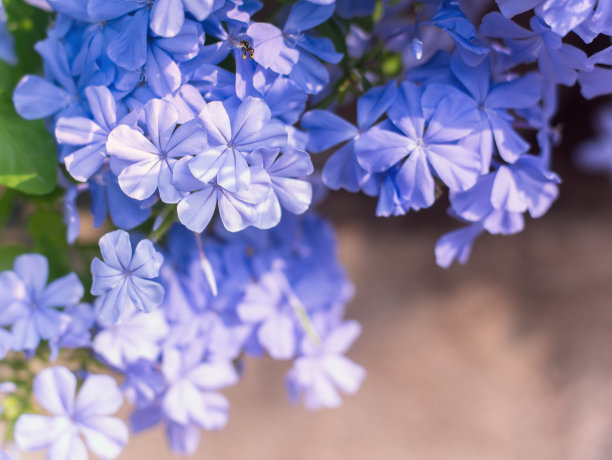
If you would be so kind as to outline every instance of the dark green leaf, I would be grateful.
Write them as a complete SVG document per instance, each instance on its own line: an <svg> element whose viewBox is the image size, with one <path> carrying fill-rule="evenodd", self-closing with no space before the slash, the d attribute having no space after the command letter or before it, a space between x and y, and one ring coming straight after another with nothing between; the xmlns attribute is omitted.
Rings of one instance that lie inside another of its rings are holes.
<svg viewBox="0 0 612 460"><path fill-rule="evenodd" d="M14 245L6 246L0 247L0 271L12 270L13 264L15 258L20 255L28 252L27 248L22 246Z"/></svg>
<svg viewBox="0 0 612 460"><path fill-rule="evenodd" d="M31 235L34 240L34 252L41 253L49 259L50 279L64 275L72 270L68 261L68 245L66 239L66 227L62 219L61 215L57 212L46 210L37 212L31 216L28 222L28 228Z"/></svg>
<svg viewBox="0 0 612 460"><path fill-rule="evenodd" d="M0 94L0 184L30 194L41 195L51 192L56 185L57 173L57 167L54 141L46 129L42 121L27 121L18 116L14 110L11 100Z"/></svg>
<svg viewBox="0 0 612 460"><path fill-rule="evenodd" d="M49 13L34 7L26 3L22 0L2 0L5 7L8 19L8 27L15 41L15 47L18 58L18 63L17 67L20 74L33 73L38 73L41 69L41 58L34 49L35 43L44 39L53 16Z"/></svg>
<svg viewBox="0 0 612 460"><path fill-rule="evenodd" d="M10 189L0 190L0 233L2 229L11 216L13 211L14 203L16 192Z"/></svg>

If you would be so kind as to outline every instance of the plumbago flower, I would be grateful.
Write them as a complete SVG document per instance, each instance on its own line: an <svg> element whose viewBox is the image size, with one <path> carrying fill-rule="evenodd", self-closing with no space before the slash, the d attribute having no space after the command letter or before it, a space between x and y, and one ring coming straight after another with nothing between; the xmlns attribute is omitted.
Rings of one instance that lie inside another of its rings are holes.
<svg viewBox="0 0 612 460"><path fill-rule="evenodd" d="M117 174L120 187L131 198L142 200L150 197L159 189L160 198L167 203L175 203L181 200L181 193L172 185L172 171L178 157L195 154L201 151L206 143L206 132L195 122L182 124L177 130L179 113L172 104L163 100L153 99L146 104L139 114L144 120L144 130L125 125L118 126L109 134L106 147L111 157L111 169Z"/></svg>
<svg viewBox="0 0 612 460"><path fill-rule="evenodd" d="M491 81L490 66L487 60L474 67L470 67L461 60L458 55L453 55L450 66L453 73L462 86L433 83L427 86L423 99L424 110L430 113L434 111L440 101L452 94L459 92L469 95L470 99L464 99L469 108L479 120L470 136L478 147L482 160L482 173L486 174L490 169L495 145L502 159L510 163L515 161L524 153L528 151L530 146L514 129L512 125L514 119L507 109L521 109L534 107L540 99L541 83L536 74L529 74L520 78L495 84Z"/></svg>
<svg viewBox="0 0 612 460"><path fill-rule="evenodd" d="M151 280L159 276L159 271L163 261L163 255L154 249L153 243L149 240L141 240L133 251L128 232L118 230L105 235L100 239L99 244L104 261L94 257L91 266L91 271L93 278L91 293L99 297L96 302L97 315L104 324L115 324L123 311L130 306L140 311L151 312L161 304L164 294L164 289L158 282Z"/></svg>
<svg viewBox="0 0 612 460"><path fill-rule="evenodd" d="M162 340L167 337L169 330L164 314L159 310L144 314L130 306L121 313L116 324L105 324L101 321L101 328L92 341L92 349L110 365L115 368L123 370L128 366L141 360L154 361L160 353Z"/></svg>
<svg viewBox="0 0 612 460"><path fill-rule="evenodd" d="M129 382L137 392L143 390L150 395L141 399L141 406L132 413L130 420L133 431L137 433L154 425L163 420L166 424L167 435L173 452L184 454L193 454L199 445L200 430L219 430L227 424L229 412L229 401L217 391L238 382L238 374L230 360L206 359L203 354L202 343L195 342L185 348L169 348L163 352L161 371L161 375L148 371L137 375L133 374Z"/></svg>
<svg viewBox="0 0 612 460"><path fill-rule="evenodd" d="M177 208L179 220L190 230L201 232L207 227L218 204L221 219L228 231L239 231L250 225L265 229L277 225L281 216L281 204L292 212L299 214L307 210L312 197L312 187L299 178L312 173L312 165L307 154L286 147L287 131L281 123L271 117L271 111L262 99L248 97L237 105L234 101L208 103L197 117L208 137L208 146L194 157L185 156L175 165L173 183L178 190L190 193L181 200Z"/></svg>
<svg viewBox="0 0 612 460"><path fill-rule="evenodd" d="M352 192L358 192L361 188L367 195L379 195L379 186L376 174L370 173L361 167L355 154L356 145L360 143L362 138L361 134L368 130L388 109L397 97L398 90L395 82L391 82L385 86L373 88L358 100L357 107L357 128L332 112L320 110L314 110L304 113L301 122L302 127L309 132L308 148L316 154L344 142L347 142L332 155L326 163L322 173L322 178L326 186L334 190L342 188Z"/></svg>
<svg viewBox="0 0 612 460"><path fill-rule="evenodd" d="M612 10L606 0L496 0L502 13L509 18L534 8L539 17L543 19L555 33L561 36L567 35L570 31L574 30L582 37L593 37L600 33L610 34L612 26Z"/></svg>
<svg viewBox="0 0 612 460"><path fill-rule="evenodd" d="M70 321L70 317L58 309L76 305L83 296L84 289L76 274L72 273L52 282L47 285L49 271L48 262L44 256L37 254L26 254L16 258L14 264L13 271L0 273L0 309L2 318L0 324L5 325L11 324L12 346L13 350L35 350L41 341L57 338L60 334L64 325Z"/></svg>
<svg viewBox="0 0 612 460"><path fill-rule="evenodd" d="M462 263L466 263L474 240L485 230L492 234L510 235L522 231L524 227L524 213L528 211L532 218L537 218L546 213L558 195L559 176L547 170L542 160L532 155L524 155L514 163L507 165L500 165L496 171L480 177L477 183L470 189L460 192L451 192L450 197L452 214L469 223L473 224L443 236L436 245L436 259L441 266L448 267L456 257Z"/></svg>
<svg viewBox="0 0 612 460"><path fill-rule="evenodd" d="M257 50L254 59L262 66L279 74L288 75L301 88L310 94L319 93L327 84L329 80L329 74L324 65L319 62L313 55L327 62L338 63L343 56L335 51L333 43L327 38L314 37L303 33L324 22L334 13L334 3L322 4L303 0L294 4L282 30L271 24L265 23L254 23L250 25L246 33L253 41L253 45Z"/></svg>
<svg viewBox="0 0 612 460"><path fill-rule="evenodd" d="M128 111L120 105L119 111L116 102L111 92L105 87L97 86L85 87L85 93L93 120L87 117L60 117L55 128L55 135L58 143L77 147L78 149L68 154L64 159L67 171L77 180L85 182L91 178L100 168L107 157L106 145L110 132L116 127L118 120Z"/></svg>
<svg viewBox="0 0 612 460"><path fill-rule="evenodd" d="M271 121L271 114L270 110L263 100L249 97L239 105L232 107L229 100L227 106L219 102L210 102L203 108L198 117L208 136L208 146L200 152L189 163L189 168L195 178L206 184L215 179L218 185L229 191L234 192L247 189L250 184L250 169L246 158L247 154L261 147L271 148L284 146L287 141L287 133L282 124Z"/></svg>
<svg viewBox="0 0 612 460"><path fill-rule="evenodd" d="M533 17L530 22L531 31L522 27L497 12L493 12L486 15L483 19L480 29L481 34L488 37L500 38L511 51L507 54L500 54L500 64L505 71L519 64L537 61L540 72L547 81L571 86L576 82L578 71L586 68L586 54L578 48L562 42L562 37L554 32L538 17Z"/></svg>
<svg viewBox="0 0 612 460"><path fill-rule="evenodd" d="M478 114L470 110L468 97L461 94L454 94L442 99L433 112L426 119L421 103L424 91L416 85L406 82L401 85L399 96L387 112L389 119L373 127L365 133L355 147L357 159L362 167L367 171L375 173L385 172L398 165L398 169L393 178L403 209L419 209L431 206L435 200L435 188L434 173L450 190L457 191L468 189L477 181L481 166L481 158L478 152L465 147L460 141L468 136L479 123Z"/></svg>
<svg viewBox="0 0 612 460"><path fill-rule="evenodd" d="M295 362L288 374L286 381L292 401L296 402L303 398L304 404L308 409L315 410L325 407L338 407L342 401L338 391L349 394L354 394L359 388L365 376L365 370L343 356L347 351L360 333L361 329L360 325L354 321L349 321L338 325L329 330L320 344L316 344L304 337L300 345L301 356Z"/></svg>
<svg viewBox="0 0 612 460"><path fill-rule="evenodd" d="M83 436L88 447L98 457L104 459L113 459L118 456L127 442L129 434L126 426L120 419L109 416L120 408L123 403L123 397L114 379L106 375L89 375L76 395L77 379L66 367L52 367L40 371L34 380L33 393L38 401L52 416L25 414L20 416L15 427L15 440L20 450L29 451L48 449L47 458L51 460L71 459L84 460L88 458L87 450L79 435Z"/></svg>

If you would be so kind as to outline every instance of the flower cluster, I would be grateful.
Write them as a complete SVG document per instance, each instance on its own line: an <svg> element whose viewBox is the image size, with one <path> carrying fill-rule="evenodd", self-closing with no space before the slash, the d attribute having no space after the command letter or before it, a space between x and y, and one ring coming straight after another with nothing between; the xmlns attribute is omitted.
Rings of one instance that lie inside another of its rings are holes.
<svg viewBox="0 0 612 460"><path fill-rule="evenodd" d="M337 259L332 228L313 213L303 217L286 216L273 231L248 230L235 236L220 225L205 238L176 224L169 232L165 257L154 249L150 240L140 240L133 253L128 233L119 229L102 237L100 244L104 262L96 258L92 264L93 283L92 294L99 295L94 305L78 303L83 295L83 288L73 273L46 286L46 258L36 254L17 257L14 270L0 273L3 325L13 325L10 331L1 328L2 352L25 350L34 352L42 338L55 350L53 360L60 348L88 350L97 360L125 377L122 389L135 407L130 419L132 431L138 432L161 422L165 424L171 448L177 453L193 453L197 447L200 429L217 430L227 423L230 402L218 391L239 381L238 363L248 356L259 357L265 354L280 360L294 360L286 378L291 399L313 409L339 406L341 393L354 394L365 376L362 368L343 356L360 332L357 322L343 320L345 306L354 291ZM94 453L103 458L115 458L127 440L127 431L120 422L92 422L89 417L105 416L121 407L123 397L110 377L96 376L88 377L75 404L72 400L76 379L66 368L52 368L39 373L34 383L34 393L43 407L56 415L51 420L39 415L24 415L17 420L15 438L18 447L24 450L49 449L50 458L60 458L61 449L85 449L76 435L81 431ZM98 398L99 407L78 402L94 394Z"/></svg>
<svg viewBox="0 0 612 460"><path fill-rule="evenodd" d="M14 440L20 450L48 449L48 459L87 458L87 447L100 458L116 458L127 441L128 429L112 415L126 399L133 405L129 428L135 433L163 423L173 452L194 453L202 430L221 430L228 421L229 403L221 390L238 382L247 356L290 361L286 381L290 399L313 409L339 406L342 394L355 394L364 378L364 370L344 356L361 331L358 322L343 319L353 289L337 259L335 237L329 224L310 210L319 184L310 154L328 153L320 177L325 186L378 197L376 215L388 217L428 208L446 193L450 215L466 225L441 237L435 249L438 265L467 262L474 240L484 232L507 235L522 231L527 213L535 219L546 213L558 195L560 179L551 169L551 156L560 132L551 123L557 107L557 86L579 84L585 98L612 93L612 46L589 55L564 38L572 32L589 45L598 35L612 36L612 10L604 0L393 0L299 0L290 5L265 5L257 0L29 0L56 15L46 37L34 47L43 60L44 76L25 75L13 93L14 108L25 120L42 119L55 138L68 241L74 244L80 233L79 196L88 197L95 227L110 223L117 228L99 239L100 256L91 261L89 295L74 272L47 284L49 262L40 254L24 254L15 259L13 269L0 273L0 354L54 360L66 349L65 362L79 365L76 374L64 367L46 368L33 379L32 394L53 417L24 413L14 420ZM0 60L16 61L4 11L0 7ZM120 388L111 377L89 373L100 364L123 377ZM585 162L603 162L590 147ZM339 115L349 113L353 104L354 124ZM265 18L277 6L274 24ZM535 134L534 146L526 140L529 131ZM77 377L84 380L77 395Z"/></svg>
<svg viewBox="0 0 612 460"><path fill-rule="evenodd" d="M475 239L484 232L507 235L523 231L525 212L535 219L545 214L558 195L559 177L550 170L552 149L559 140L559 132L551 123L556 110L558 85L572 86L578 81L586 98L612 93L609 69L612 46L588 57L581 49L562 41L571 31L590 44L597 35L610 35L612 12L602 1L497 1L500 11L485 13L478 28L467 18L487 12L487 3L437 0L421 2L394 2L389 15L369 34L355 27L351 29L347 42L351 55L362 57L380 36L389 48L401 52L406 71L403 81L374 87L358 98L356 110L357 127L328 110L311 110L303 115L301 125L310 135L307 146L313 152L336 149L323 168L322 181L331 189L341 188L378 197L377 216L390 216L430 207L447 189L450 202L449 214L468 225L441 237L436 246L436 258L439 265L447 267L455 260L466 263ZM531 11L530 29L523 28L510 18ZM522 131L536 131L539 152L523 138ZM379 84L379 77L366 74L372 84Z"/></svg>

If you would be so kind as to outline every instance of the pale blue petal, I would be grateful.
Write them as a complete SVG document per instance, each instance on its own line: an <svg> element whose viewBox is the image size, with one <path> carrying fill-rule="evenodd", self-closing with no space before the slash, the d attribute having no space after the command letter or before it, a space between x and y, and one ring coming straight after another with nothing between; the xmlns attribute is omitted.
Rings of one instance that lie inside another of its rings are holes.
<svg viewBox="0 0 612 460"><path fill-rule="evenodd" d="M156 34L162 37L173 37L177 35L181 29L185 19L185 15L183 7L182 0L157 0L153 5L151 12L150 29Z"/></svg>
<svg viewBox="0 0 612 460"><path fill-rule="evenodd" d="M136 247L132 260L129 266L129 271L135 276L143 278L154 278L159 276L159 271L163 263L164 259L163 255L155 249L154 244L149 240L145 239L140 241Z"/></svg>
<svg viewBox="0 0 612 460"><path fill-rule="evenodd" d="M104 460L111 460L117 457L121 452L127 443L129 436L129 430L123 421L117 418L111 417L98 417L91 418L86 421L79 424L79 429L84 436L88 447L96 456ZM107 389L101 389L104 393L108 391Z"/></svg>
<svg viewBox="0 0 612 460"><path fill-rule="evenodd" d="M265 68L270 69L275 72L282 75L286 75L290 74L294 66L298 61L300 57L299 51L286 45L283 32L272 24L264 23L253 23L249 27L246 33L252 40L252 48L256 50L254 57L255 61Z"/></svg>
<svg viewBox="0 0 612 460"><path fill-rule="evenodd" d="M77 380L73 373L64 367L58 366L44 369L38 373L34 380L33 387L33 392L40 404L47 410L55 415L60 415L71 416L73 411Z"/></svg>
<svg viewBox="0 0 612 460"><path fill-rule="evenodd" d="M181 223L191 230L200 233L207 227L214 213L217 203L217 193L214 186L205 186L202 190L194 193L184 198L178 205L177 210L179 219Z"/></svg>
<svg viewBox="0 0 612 460"><path fill-rule="evenodd" d="M82 284L75 272L70 274L56 280L49 284L43 291L39 304L40 308L61 307L71 306L78 303L84 295L84 289Z"/></svg>
<svg viewBox="0 0 612 460"><path fill-rule="evenodd" d="M75 418L78 423L83 424L88 424L89 419L112 414L119 410L123 403L123 396L114 378L108 375L90 375L85 380L78 393L75 404Z"/></svg>
<svg viewBox="0 0 612 460"><path fill-rule="evenodd" d="M302 129L309 131L309 137L308 146L314 153L318 153L328 149L340 143L353 138L359 134L358 129L334 113L324 110L312 110L304 114L301 120Z"/></svg>

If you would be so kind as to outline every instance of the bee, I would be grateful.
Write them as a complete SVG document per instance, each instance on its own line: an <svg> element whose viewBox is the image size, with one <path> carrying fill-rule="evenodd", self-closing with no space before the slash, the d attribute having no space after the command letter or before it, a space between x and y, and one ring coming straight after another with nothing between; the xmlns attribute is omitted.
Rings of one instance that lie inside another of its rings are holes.
<svg viewBox="0 0 612 460"><path fill-rule="evenodd" d="M251 46L249 41L242 39L239 43L239 45L242 50L242 57L245 61L248 57L252 59L254 58L254 50Z"/></svg>

